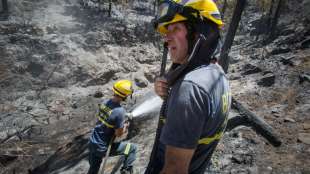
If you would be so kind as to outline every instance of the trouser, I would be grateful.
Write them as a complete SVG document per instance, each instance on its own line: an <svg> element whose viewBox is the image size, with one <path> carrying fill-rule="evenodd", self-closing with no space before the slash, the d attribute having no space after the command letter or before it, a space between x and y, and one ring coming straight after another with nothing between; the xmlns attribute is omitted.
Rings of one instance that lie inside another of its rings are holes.
<svg viewBox="0 0 310 174"><path fill-rule="evenodd" d="M126 142L123 142L119 143L113 143L111 149L110 155L108 156L124 155L125 159L123 163L123 167L121 167L125 169L128 168L132 168L132 165L136 158L136 152L137 148L135 144L130 143ZM90 167L88 171L88 174L98 174L102 160L105 156L108 147L106 147L103 151L99 149L97 145L90 142L89 145L89 161Z"/></svg>

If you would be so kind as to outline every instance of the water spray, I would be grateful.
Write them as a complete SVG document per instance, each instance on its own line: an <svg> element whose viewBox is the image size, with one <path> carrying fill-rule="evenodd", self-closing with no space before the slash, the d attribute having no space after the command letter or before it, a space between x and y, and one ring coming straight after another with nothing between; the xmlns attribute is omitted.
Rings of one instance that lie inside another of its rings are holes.
<svg viewBox="0 0 310 174"><path fill-rule="evenodd" d="M130 119L134 119L134 118L142 116L153 112L158 111L162 103L162 99L159 96L155 95L146 100L135 108L133 109L131 113L127 113L126 116Z"/></svg>

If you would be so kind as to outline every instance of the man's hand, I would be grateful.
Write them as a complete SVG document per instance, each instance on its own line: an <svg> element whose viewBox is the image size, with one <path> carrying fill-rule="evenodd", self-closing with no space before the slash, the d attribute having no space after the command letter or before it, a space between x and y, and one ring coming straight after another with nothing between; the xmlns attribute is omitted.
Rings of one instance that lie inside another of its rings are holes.
<svg viewBox="0 0 310 174"><path fill-rule="evenodd" d="M128 129L130 124L127 120L125 123L124 121L124 125L123 128L116 129L115 132L116 139L113 141L118 142L119 142L127 138L128 133Z"/></svg>
<svg viewBox="0 0 310 174"><path fill-rule="evenodd" d="M155 93L163 99L165 99L167 97L168 93L168 83L166 79L162 77L159 77L155 79L154 87L155 91Z"/></svg>

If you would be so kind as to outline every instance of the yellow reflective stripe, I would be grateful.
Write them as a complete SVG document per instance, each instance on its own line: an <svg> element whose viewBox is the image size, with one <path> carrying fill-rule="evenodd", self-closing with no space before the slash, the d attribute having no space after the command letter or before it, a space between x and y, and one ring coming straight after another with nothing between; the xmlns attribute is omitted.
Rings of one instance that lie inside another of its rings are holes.
<svg viewBox="0 0 310 174"><path fill-rule="evenodd" d="M131 147L131 143L128 143L126 146L124 153L126 155L130 154L129 153L130 147Z"/></svg>
<svg viewBox="0 0 310 174"><path fill-rule="evenodd" d="M106 112L109 116L112 112L112 110L108 107L102 104L100 107L100 111L103 111Z"/></svg>
<svg viewBox="0 0 310 174"><path fill-rule="evenodd" d="M165 124L166 120L163 116L160 116L160 121Z"/></svg>
<svg viewBox="0 0 310 174"><path fill-rule="evenodd" d="M166 119L162 118L159 120L162 121L164 124L166 121Z"/></svg>
<svg viewBox="0 0 310 174"><path fill-rule="evenodd" d="M99 113L97 114L96 115L99 120L105 125L110 128L114 128L115 127L107 122L106 121L107 118L111 115L112 111L110 108L103 104L100 104L99 109Z"/></svg>
<svg viewBox="0 0 310 174"><path fill-rule="evenodd" d="M106 122L103 118L98 115L100 114L98 114L96 115L99 120L105 125L110 128L114 128L114 126Z"/></svg>
<svg viewBox="0 0 310 174"><path fill-rule="evenodd" d="M229 117L226 117L220 129L222 130L220 131L213 136L204 138L201 138L198 142L198 144L203 144L207 145L211 143L216 140L220 140L223 135L227 124L228 118Z"/></svg>
<svg viewBox="0 0 310 174"><path fill-rule="evenodd" d="M220 132L211 137L203 138L198 141L198 144L205 144L206 145L211 143L216 140L220 140L223 134L223 131Z"/></svg>

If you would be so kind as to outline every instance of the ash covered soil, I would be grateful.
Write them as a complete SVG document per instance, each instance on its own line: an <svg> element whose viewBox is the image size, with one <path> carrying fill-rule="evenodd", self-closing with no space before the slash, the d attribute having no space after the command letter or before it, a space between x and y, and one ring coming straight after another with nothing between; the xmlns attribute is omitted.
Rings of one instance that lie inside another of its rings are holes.
<svg viewBox="0 0 310 174"><path fill-rule="evenodd" d="M129 111L149 96L154 78L159 71L161 55L161 43L159 37L154 31L150 22L153 17L153 1L121 1L112 5L112 17L107 17L108 4L100 13L92 1L72 0L59 0L23 1L9 0L10 10L9 18L0 20L0 173L53 173L73 174L86 173L88 169L87 154L87 143L89 132L94 125L97 104L103 99L111 96L110 88L115 80L127 78L136 82L136 92L132 99L125 106ZM310 173L310 77L310 18L306 9L310 8L309 1L298 0L287 5L279 20L277 37L267 44L262 44L262 37L253 34L260 26L254 25L260 18L260 12L253 3L249 3L242 19L230 53L231 61L228 76L231 81L232 95L254 113L261 117L274 128L282 142L281 147L274 147L248 127L239 127L225 134L212 159L213 164L206 173L284 173L303 174ZM155 134L157 113L151 113L149 119L133 123L129 140L138 145L138 152L135 164L135 173L143 173L149 157ZM107 169L111 169L117 157L109 159ZM239 112L233 109L230 116L238 116Z"/></svg>

